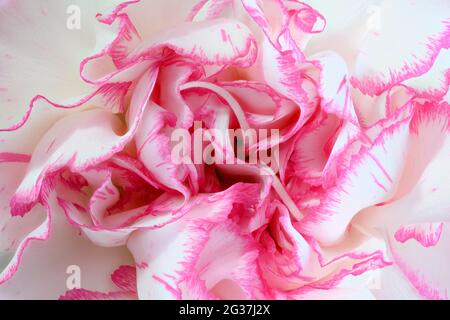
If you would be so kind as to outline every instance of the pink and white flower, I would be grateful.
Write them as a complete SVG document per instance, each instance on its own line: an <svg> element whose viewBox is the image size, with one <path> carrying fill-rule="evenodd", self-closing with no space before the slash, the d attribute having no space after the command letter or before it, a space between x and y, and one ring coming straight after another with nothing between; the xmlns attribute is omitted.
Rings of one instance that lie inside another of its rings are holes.
<svg viewBox="0 0 450 320"><path fill-rule="evenodd" d="M229 0L33 1L0 1L0 298L129 299L448 299L450 280L449 266L450 172L446 165L450 157L450 3L446 0L313 1L281 0ZM189 139L182 140L189 161L196 151L195 124L220 132L254 129L280 133L276 140L259 136L243 149L246 155L237 158L233 139L202 138L200 147L209 146L210 153L236 162L204 163L173 160L174 134L184 133ZM253 150L264 151L277 161L277 170L245 160ZM75 4L81 12L80 29L66 27L67 7ZM78 266L81 286L67 287L67 267Z"/></svg>

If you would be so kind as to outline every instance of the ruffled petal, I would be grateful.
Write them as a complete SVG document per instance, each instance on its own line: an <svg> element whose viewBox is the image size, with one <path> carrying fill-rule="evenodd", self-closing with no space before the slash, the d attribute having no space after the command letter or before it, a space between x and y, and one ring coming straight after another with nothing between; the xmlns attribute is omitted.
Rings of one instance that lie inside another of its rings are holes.
<svg viewBox="0 0 450 320"><path fill-rule="evenodd" d="M205 287L209 292L211 296L223 299L254 299L261 293L261 284L256 275L258 270L256 261L258 254L258 250L255 241L248 235L242 235L237 225L229 221L215 226L209 234L208 239L200 253L198 259L193 267L194 269L190 277L185 281L195 286ZM185 298L197 299L195 292L191 286L186 284L185 288L188 294Z"/></svg>
<svg viewBox="0 0 450 320"><path fill-rule="evenodd" d="M424 3L413 3L406 1L398 1L384 2L378 7L379 13L379 28L369 29L364 38L359 54L357 54L355 67L351 81L353 85L365 93L376 95L403 81L423 74L429 71L441 50L450 47L449 37L450 33L450 19L449 15L450 5L447 1L437 0ZM395 54L385 54L386 47L395 50ZM411 35L410 26L414 25L414 36Z"/></svg>
<svg viewBox="0 0 450 320"><path fill-rule="evenodd" d="M292 45L296 49L302 49L307 45L310 35L322 32L326 24L323 16L312 7L303 2L297 1L261 0L242 0L243 5L248 14L262 30L266 37L277 50L283 51L292 49Z"/></svg>
<svg viewBox="0 0 450 320"><path fill-rule="evenodd" d="M344 60L338 55L332 52L325 52L320 54L310 57L313 65L319 70L318 89L321 100L321 108L328 113L336 114L340 118L348 121L353 124L357 125L359 123L352 100L352 97L349 84L347 67Z"/></svg>
<svg viewBox="0 0 450 320"><path fill-rule="evenodd" d="M171 52L205 65L214 65L218 66L233 65L244 67L248 67L254 63L257 54L256 43L249 29L243 23L232 20L222 19L195 23L187 22L172 28L168 27L162 32L148 33L147 27L135 27L127 13L128 10L136 11L139 6L130 1L123 6L119 7L109 16L104 18L104 22L110 25L117 20L121 23L119 29L115 31L117 36L100 52L84 60L81 65L81 77L89 83L102 84L108 81L124 81L132 75L138 74L153 64L169 56ZM213 41L202 42L206 35ZM164 10L168 10L173 3L168 3ZM155 24L157 28L162 27Z"/></svg>
<svg viewBox="0 0 450 320"><path fill-rule="evenodd" d="M211 232L217 224L224 223L233 206L233 203L244 203L248 204L255 203L259 195L254 193L256 185L237 184L226 191L216 195L192 208L189 213L178 220L157 229L147 231L143 230L134 233L128 242L128 246L135 258L138 268L137 272L138 282L138 293L140 298L149 299L180 299L195 292L201 295L195 298L204 298L210 296L205 287L192 287L188 285L191 277L196 277L197 272L201 278L201 271L192 266L200 262L199 257L210 239ZM225 278L211 279L210 285L215 285ZM234 270L235 273L239 275L238 270ZM243 287L244 292L249 288ZM148 250L149 246L155 249ZM197 286L200 282L196 280Z"/></svg>
<svg viewBox="0 0 450 320"><path fill-rule="evenodd" d="M287 298L316 290L335 290L348 280L349 276L358 276L387 266L391 264L386 258L386 249L383 241L368 238L356 229L352 230L343 242L334 246L322 247L312 238L302 236L297 229L298 222L291 223L286 208L279 207L278 212L274 214L266 232L263 232L259 237L263 249L259 258L261 274L269 286L281 295Z"/></svg>
<svg viewBox="0 0 450 320"><path fill-rule="evenodd" d="M7 299L32 299L38 297L42 299L56 299L73 285L78 285L74 277L79 276L82 289L109 292L114 290L114 285L109 276L118 266L132 263L129 253L123 248L106 249L95 246L89 241L82 237L78 231L68 224L58 205L55 195L50 194L47 204L52 225L47 228L48 237L45 242L36 242L30 243L29 247L24 253L20 260L20 266L14 277L0 286L0 297ZM30 286L34 290L23 290ZM52 231L48 234L50 227Z"/></svg>
<svg viewBox="0 0 450 320"><path fill-rule="evenodd" d="M95 109L79 113L63 118L50 129L39 143L34 152L26 175L11 201L13 215L23 215L31 208L38 198L45 177L50 174L67 166L74 172L79 172L108 159L116 153L122 150L135 133L140 122L143 111L152 92L156 79L157 71L152 70L145 74L137 85L133 95L128 114L130 121L129 129L123 136L116 133L122 130L119 118L110 112L99 109ZM86 141L81 146L79 141ZM84 127L80 131L80 125ZM91 137L96 137L95 141Z"/></svg>
<svg viewBox="0 0 450 320"><path fill-rule="evenodd" d="M219 19L211 21L188 24L184 27L180 26L175 30L166 32L166 35L160 37L141 44L126 56L124 63L132 63L142 56L149 55L153 52L158 52L161 48L166 47L172 50L179 55L189 58L197 62L209 65L229 65L234 64L241 67L248 67L253 64L256 57L256 43L249 29L242 23L230 20ZM206 42L201 42L207 33L210 41ZM204 43L200 47L198 43Z"/></svg>
<svg viewBox="0 0 450 320"><path fill-rule="evenodd" d="M274 209L277 211L274 215L270 224L266 232L262 233L260 239L263 249L258 260L262 276L271 288L279 289L283 291L293 290L315 280L308 272L313 263L314 253L312 249L300 233L297 232L291 223L289 214L284 206L280 205L276 205Z"/></svg>
<svg viewBox="0 0 450 320"><path fill-rule="evenodd" d="M334 4L321 0L315 1L305 0L322 14L328 23L323 33L313 36L307 48L307 54L313 54L325 50L332 50L338 52L347 62L351 76L351 83L364 93L371 95L378 95L404 81L424 74L429 71L441 50L449 47L449 3L444 0L437 0L424 3L417 3L406 0L398 1L354 1L350 0ZM414 37L411 32L410 27L414 25ZM386 50L394 51L387 55Z"/></svg>
<svg viewBox="0 0 450 320"><path fill-rule="evenodd" d="M423 97L427 99L438 101L448 93L450 82L450 48L445 50L441 50L431 69L427 72L418 77L412 78L404 81L404 84L413 89L418 97Z"/></svg>
<svg viewBox="0 0 450 320"><path fill-rule="evenodd" d="M448 103L434 104L427 103L418 106L409 128L408 147L402 176L395 194L388 201L368 210L362 214L360 221L364 226L374 228L389 226L395 231L401 227L424 224L445 222L449 220L449 213L450 203L446 195L449 191L448 181L450 172L444 170L450 149L449 130L449 107Z"/></svg>
<svg viewBox="0 0 450 320"><path fill-rule="evenodd" d="M173 142L171 141L172 135L176 121L175 115L163 109L154 103L152 103L143 115L143 121L136 133L136 144L138 157L148 170L162 186L168 189L175 190L183 195L186 200L190 197L191 191L184 183L190 172L188 166L183 163L178 164L173 158L172 153ZM190 150L191 144L183 140L183 150Z"/></svg>
<svg viewBox="0 0 450 320"><path fill-rule="evenodd" d="M159 103L163 108L177 116L177 127L188 128L192 126L193 122L193 115L183 98L180 91L180 86L190 80L198 80L203 75L203 71L200 66L182 61L174 61L161 68L159 79L160 83L165 84L160 88L159 97Z"/></svg>
<svg viewBox="0 0 450 320"><path fill-rule="evenodd" d="M436 269L447 265L444 252L448 249L448 240L447 223L449 219L450 202L448 200L448 171L443 169L448 160L449 148L449 105L445 103L438 104L428 103L423 105L419 105L411 122L409 130L409 147L402 176L395 195L385 203L366 209L354 222L371 234L384 236L389 244L394 263L401 272L402 277L406 277L422 297L432 299L448 299L449 282L445 270L440 271Z"/></svg>
<svg viewBox="0 0 450 320"><path fill-rule="evenodd" d="M55 100L60 101L77 96L83 95L91 89L79 79L78 66L81 59L89 53L95 45L96 37L93 27L96 13L110 7L112 3L94 3L87 1L77 1L76 5L83 14L82 24L80 30L72 30L65 26L70 15L66 12L74 2L64 0L54 4L39 0L32 3L24 1L6 1L0 8L0 28L2 32L0 36L0 67L2 71L0 75L0 101L2 116L0 120L0 129L11 128L21 121L26 112L33 97L39 93L50 97ZM34 35L32 40L27 36Z"/></svg>
<svg viewBox="0 0 450 320"><path fill-rule="evenodd" d="M364 141L365 136L346 147L340 157L334 160L340 165L339 170L334 187L326 189L323 194L316 198L320 204L309 208L307 213L300 224L301 231L313 237L323 244L332 244L342 239L351 220L360 210L382 202L393 196L401 176L404 163L406 159L407 143L409 135L409 123L411 119L411 108L397 112L391 119L392 124L386 126L365 146ZM353 153L359 149L358 153Z"/></svg>

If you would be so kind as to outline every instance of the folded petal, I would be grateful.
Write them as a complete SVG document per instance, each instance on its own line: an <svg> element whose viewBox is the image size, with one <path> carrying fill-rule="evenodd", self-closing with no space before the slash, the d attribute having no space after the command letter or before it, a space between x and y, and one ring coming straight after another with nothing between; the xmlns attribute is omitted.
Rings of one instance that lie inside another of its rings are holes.
<svg viewBox="0 0 450 320"><path fill-rule="evenodd" d="M278 291L287 298L294 293L299 294L317 290L336 290L351 277L369 273L373 270L379 269L390 265L385 256L385 246L383 241L367 237L354 228L347 236L344 241L334 246L323 247L312 238L302 236L297 229L298 222L291 223L287 209L282 209L274 214L266 232L262 233L259 238L263 248L259 258L261 274L270 287Z"/></svg>
<svg viewBox="0 0 450 320"><path fill-rule="evenodd" d="M225 222L232 208L234 203L254 203L258 196L254 193L256 185L250 185L238 184L217 196L213 196L207 201L198 204L180 219L157 229L135 232L129 240L127 245L136 259L138 283L138 293L140 298L149 299L180 299L195 292L200 295L194 298L202 298L209 297L208 288L200 284L207 279L198 280L195 287L188 286L189 280L197 275L201 278L201 270L196 270L194 266L198 263L202 252L210 239L211 232L219 224ZM219 281L227 279L219 276L217 280L212 277L210 285L215 286ZM211 269L212 275L214 275L214 269ZM249 288L243 287L244 292ZM150 246L153 250L147 250Z"/></svg>
<svg viewBox="0 0 450 320"><path fill-rule="evenodd" d="M280 95L270 87L261 83L246 81L225 81L218 84L229 92L230 92L239 103L245 114L246 120L251 128L258 129L276 129L280 130L278 143L282 143L290 139L294 134L295 123L299 117L298 107L291 101Z"/></svg>
<svg viewBox="0 0 450 320"><path fill-rule="evenodd" d="M377 206L369 209L360 217L360 223L373 229L388 226L396 231L401 227L418 226L425 224L447 222L450 218L449 213L450 203L447 196L449 189L448 183L449 177L449 170L443 170L448 159L450 147L449 132L449 105L445 102L440 104L428 103L418 106L409 128L408 147L402 176L395 194L385 203L381 203ZM434 226L439 229L438 225Z"/></svg>
<svg viewBox="0 0 450 320"><path fill-rule="evenodd" d="M260 239L263 249L258 260L262 276L271 288L279 289L285 291L294 290L314 280L308 271L313 263L314 253L312 249L303 237L293 226L286 208L279 204L275 209L277 211L272 218L266 232L261 234Z"/></svg>
<svg viewBox="0 0 450 320"><path fill-rule="evenodd" d="M134 135L140 121L142 113L152 92L156 77L157 71L151 71L143 76L135 89L128 114L130 119L128 131L123 135L116 134L122 130L119 118L110 112L100 109L94 109L68 116L57 122L45 135L36 147L29 165L28 172L11 201L13 214L23 215L30 209L38 198L44 179L47 175L68 166L73 172L79 172L108 159L117 152L121 151ZM86 141L81 146L80 141ZM94 141L91 137L97 137Z"/></svg>
<svg viewBox="0 0 450 320"><path fill-rule="evenodd" d="M46 241L30 243L29 247L24 253L20 260L20 266L14 277L0 286L0 297L7 299L56 299L74 285L81 284L81 288L94 291L109 292L116 290L110 278L110 274L120 265L126 265L131 263L130 256L125 248L106 249L95 246L81 235L78 230L68 224L57 203L56 198L53 194L49 199L47 205L50 210L51 224L51 230ZM26 291L22 288L31 288Z"/></svg>
<svg viewBox="0 0 450 320"><path fill-rule="evenodd" d="M136 143L138 157L148 170L160 184L167 188L181 193L187 199L191 195L191 191L184 183L190 172L189 169L193 167L183 163L176 163L172 155L172 133L176 122L176 118L174 114L167 111L152 102L143 114L142 123L136 133ZM183 148L190 148L190 142L183 141Z"/></svg>
<svg viewBox="0 0 450 320"><path fill-rule="evenodd" d="M193 123L193 115L183 98L180 91L180 86L189 80L197 80L202 76L203 70L201 70L200 66L182 61L174 61L161 68L159 79L160 83L164 84L160 89L159 104L165 109L171 112L177 116L178 127L187 128L191 127Z"/></svg>
<svg viewBox="0 0 450 320"><path fill-rule="evenodd" d="M356 125L358 124L358 119L356 115L349 84L347 67L344 60L337 54L333 52L324 52L311 57L310 58L313 65L319 70L318 89L321 99L321 108L328 113L336 114L340 118L348 121Z"/></svg>
<svg viewBox="0 0 450 320"><path fill-rule="evenodd" d="M257 262L258 250L255 241L248 235L242 235L237 225L229 221L225 223L216 225L209 234L208 240L199 255L191 275L186 281L192 284L203 285L214 296L221 299L255 299L261 291L261 282L257 277L258 271ZM195 295L190 286L186 285L186 289L190 292L188 298L195 299L199 297Z"/></svg>
<svg viewBox="0 0 450 320"><path fill-rule="evenodd" d="M294 132L297 132L307 121L311 117L318 105L317 89L315 84L307 75L306 70L309 65L303 56L293 49L284 51L278 50L266 39L261 46L260 62L264 81L273 88L280 94L296 103L300 112L300 116L298 120L295 124Z"/></svg>
<svg viewBox="0 0 450 320"><path fill-rule="evenodd" d="M445 268L448 264L445 260L448 241L447 223L449 219L450 202L448 200L448 170L443 170L448 159L449 151L449 127L448 104L427 103L418 107L410 124L407 156L403 173L396 192L388 201L367 209L357 217L357 224L371 234L385 237L390 248L393 260L401 275L407 279L422 297L432 299L449 299L447 294L449 283Z"/></svg>

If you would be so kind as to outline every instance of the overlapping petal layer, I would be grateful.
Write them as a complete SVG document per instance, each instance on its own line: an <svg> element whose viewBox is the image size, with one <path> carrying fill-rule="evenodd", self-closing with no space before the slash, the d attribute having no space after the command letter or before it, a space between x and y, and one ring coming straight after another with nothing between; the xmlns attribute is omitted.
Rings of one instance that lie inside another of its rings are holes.
<svg viewBox="0 0 450 320"><path fill-rule="evenodd" d="M43 298L82 299L286 299L412 298L448 299L448 227L450 171L445 168L449 158L449 4L443 0L432 0L426 4L407 0L342 2L282 0L122 1L94 5L80 0L76 5L83 9L82 30L63 28L68 1L52 6L40 1L29 5L19 1L0 6L0 235L0 296L30 297L22 289L25 282L43 288L35 293ZM82 286L68 287L67 266L79 267ZM246 144L246 132L265 133ZM32 42L28 34L31 28L39 33ZM32 281L33 271L48 275ZM68 46L54 45L56 39L64 39ZM259 151L256 163L250 161L254 150ZM175 160L173 150L184 151ZM198 136L199 124L207 134ZM272 163L260 161L263 153Z"/></svg>

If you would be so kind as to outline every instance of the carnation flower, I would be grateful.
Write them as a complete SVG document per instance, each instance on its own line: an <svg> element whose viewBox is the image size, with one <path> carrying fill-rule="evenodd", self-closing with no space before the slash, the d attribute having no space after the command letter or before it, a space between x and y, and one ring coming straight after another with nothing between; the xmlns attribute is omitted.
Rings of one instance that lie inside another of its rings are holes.
<svg viewBox="0 0 450 320"><path fill-rule="evenodd" d="M121 299L448 299L450 234L448 229L450 174L447 164L450 154L450 3L446 0L419 2L408 0L353 1L241 0L21 1L0 1L0 298Z"/></svg>

